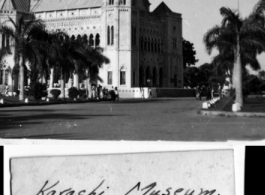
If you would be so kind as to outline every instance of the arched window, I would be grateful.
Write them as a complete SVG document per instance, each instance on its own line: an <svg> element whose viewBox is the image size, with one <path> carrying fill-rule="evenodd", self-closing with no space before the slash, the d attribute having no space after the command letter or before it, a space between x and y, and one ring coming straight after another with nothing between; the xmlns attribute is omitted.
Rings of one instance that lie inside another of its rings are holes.
<svg viewBox="0 0 265 195"><path fill-rule="evenodd" d="M147 38L145 36L144 41L144 51L147 51Z"/></svg>
<svg viewBox="0 0 265 195"><path fill-rule="evenodd" d="M144 44L143 37L141 37L140 40L140 50L143 51L144 51Z"/></svg>
<svg viewBox="0 0 265 195"><path fill-rule="evenodd" d="M149 53L151 50L151 42L149 37L148 39L148 49L147 49Z"/></svg>
<svg viewBox="0 0 265 195"><path fill-rule="evenodd" d="M82 35L78 34L77 39L79 42L81 40L81 36Z"/></svg>
<svg viewBox="0 0 265 195"><path fill-rule="evenodd" d="M151 42L151 52L154 52L154 41L152 37Z"/></svg>
<svg viewBox="0 0 265 195"><path fill-rule="evenodd" d="M159 87L162 87L163 85L163 71L162 66L159 71Z"/></svg>
<svg viewBox="0 0 265 195"><path fill-rule="evenodd" d="M111 30L111 45L115 44L114 43L114 27L112 25Z"/></svg>
<svg viewBox="0 0 265 195"><path fill-rule="evenodd" d="M158 53L161 53L161 40L159 40L158 43Z"/></svg>
<svg viewBox="0 0 265 195"><path fill-rule="evenodd" d="M107 32L108 30L107 35L107 45L110 45L110 26L108 26Z"/></svg>
<svg viewBox="0 0 265 195"><path fill-rule="evenodd" d="M157 39L155 39L154 46L154 51L156 54L157 50Z"/></svg>
<svg viewBox="0 0 265 195"><path fill-rule="evenodd" d="M100 35L98 33L96 36L96 46L99 46L100 44Z"/></svg>
<svg viewBox="0 0 265 195"><path fill-rule="evenodd" d="M90 34L89 39L89 44L90 46L94 46L94 38L93 34Z"/></svg>
<svg viewBox="0 0 265 195"><path fill-rule="evenodd" d="M152 76L153 80L152 78L153 83L152 86L155 87L156 87L157 83L157 71L155 66L153 69L153 75Z"/></svg>
<svg viewBox="0 0 265 195"><path fill-rule="evenodd" d="M139 87L143 87L144 85L144 78L145 80L144 69L142 65L139 67Z"/></svg>
<svg viewBox="0 0 265 195"><path fill-rule="evenodd" d="M75 40L75 36L73 34L71 37L72 42L73 41Z"/></svg>
<svg viewBox="0 0 265 195"><path fill-rule="evenodd" d="M85 34L82 39L83 39L84 43L87 44L88 44L88 42L87 35Z"/></svg>

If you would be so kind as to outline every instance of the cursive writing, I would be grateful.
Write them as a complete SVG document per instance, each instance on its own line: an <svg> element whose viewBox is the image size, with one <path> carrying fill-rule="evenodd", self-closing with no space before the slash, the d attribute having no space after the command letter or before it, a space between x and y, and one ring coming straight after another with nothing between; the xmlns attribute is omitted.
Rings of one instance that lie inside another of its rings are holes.
<svg viewBox="0 0 265 195"><path fill-rule="evenodd" d="M191 190L189 189L185 190L184 188L179 188L174 190L170 187L164 190L164 192L160 190L155 189L155 188L157 184L156 182L152 183L151 184L146 186L142 188L141 189L141 184L139 181L135 186L128 191L125 195L128 195L134 191L142 192L142 195L180 195L180 193L183 193L185 195L213 195L216 191L215 189L210 191L208 190L204 190L201 188L199 192L196 193L195 190ZM220 195L219 193L218 195Z"/></svg>
<svg viewBox="0 0 265 195"><path fill-rule="evenodd" d="M58 185L60 181L57 182L49 187L47 187L47 186L49 182L47 180L44 185L41 189L36 195L103 195L105 191L101 191L100 193L97 193L97 190L101 187L104 182L104 179L96 188L91 191L87 193L85 189L79 191L73 190L75 189L70 188L60 191L54 189L54 187ZM109 188L108 186L107 189Z"/></svg>
<svg viewBox="0 0 265 195"><path fill-rule="evenodd" d="M123 195L129 195L134 192L139 192L139 195L215 195L216 191L215 189L211 190L205 190L201 188L197 191L189 189L179 188L174 189L171 187L169 187L164 190L156 189L157 183L155 182L143 187L141 187L141 182L139 182L134 186L126 193ZM61 182L59 181L58 181L52 185L48 186L49 181L46 181L43 186L40 190L36 195L103 195L108 188L109 190L109 187L105 187L105 191L101 189L103 184L105 180L104 180L91 191L88 191L84 189L80 190L77 190L70 188L62 190L56 190L56 186Z"/></svg>

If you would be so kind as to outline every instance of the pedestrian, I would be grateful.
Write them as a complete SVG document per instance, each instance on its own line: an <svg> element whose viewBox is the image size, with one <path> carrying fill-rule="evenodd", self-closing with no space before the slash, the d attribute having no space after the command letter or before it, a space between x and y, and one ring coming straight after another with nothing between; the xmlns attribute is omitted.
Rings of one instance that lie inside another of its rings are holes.
<svg viewBox="0 0 265 195"><path fill-rule="evenodd" d="M118 89L119 88L115 87L115 100L118 101L119 99L119 94Z"/></svg>
<svg viewBox="0 0 265 195"><path fill-rule="evenodd" d="M206 100L211 100L211 87L212 86L208 85L206 91Z"/></svg>
<svg viewBox="0 0 265 195"><path fill-rule="evenodd" d="M200 97L200 91L198 90L200 90L198 85L196 88L196 99L197 101Z"/></svg>
<svg viewBox="0 0 265 195"><path fill-rule="evenodd" d="M5 95L8 96L9 86L8 87L7 83L5 83Z"/></svg>
<svg viewBox="0 0 265 195"><path fill-rule="evenodd" d="M218 91L220 99L222 98L222 87L220 83L218 83Z"/></svg>
<svg viewBox="0 0 265 195"><path fill-rule="evenodd" d="M92 99L95 99L96 97L96 90L94 84L92 87Z"/></svg>
<svg viewBox="0 0 265 195"><path fill-rule="evenodd" d="M149 98L152 98L152 91L150 86L148 90L149 92Z"/></svg>
<svg viewBox="0 0 265 195"><path fill-rule="evenodd" d="M100 96L101 90L101 86L100 84L97 88L97 99L100 99L102 97Z"/></svg>
<svg viewBox="0 0 265 195"><path fill-rule="evenodd" d="M106 99L107 95L105 86L102 91L103 95L103 99Z"/></svg>
<svg viewBox="0 0 265 195"><path fill-rule="evenodd" d="M144 90L141 86L140 88L141 98L144 99Z"/></svg>

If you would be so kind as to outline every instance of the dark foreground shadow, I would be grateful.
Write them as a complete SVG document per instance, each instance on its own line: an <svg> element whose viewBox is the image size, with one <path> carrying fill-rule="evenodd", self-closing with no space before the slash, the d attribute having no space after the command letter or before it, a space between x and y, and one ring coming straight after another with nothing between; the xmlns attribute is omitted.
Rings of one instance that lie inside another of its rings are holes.
<svg viewBox="0 0 265 195"><path fill-rule="evenodd" d="M120 116L125 116L125 115L103 114L81 114L65 113L61 113L55 110L50 110L46 109L40 110L28 109L30 110L3 110L0 114L0 137L5 138L17 138L19 137L11 136L7 136L10 132L6 130L17 130L21 129L25 130L26 127L29 127L33 126L37 128L42 126L48 125L51 121L55 120L57 122L76 121L78 124L78 120L88 120L95 117L99 117ZM20 136L20 138L25 138L28 136ZM13 135L17 132L12 131ZM44 134L41 138L45 138Z"/></svg>

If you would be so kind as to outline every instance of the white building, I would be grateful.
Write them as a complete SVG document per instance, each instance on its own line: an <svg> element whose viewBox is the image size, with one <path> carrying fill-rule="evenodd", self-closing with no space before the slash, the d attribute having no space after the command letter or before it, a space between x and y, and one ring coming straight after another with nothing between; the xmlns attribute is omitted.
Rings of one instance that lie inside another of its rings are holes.
<svg viewBox="0 0 265 195"><path fill-rule="evenodd" d="M150 12L150 5L149 0L55 0L0 0L0 16L1 26L8 16L16 20L22 15L28 14L33 12L37 18L42 19L46 24L48 29L52 31L66 31L71 37L86 36L91 46L95 47L99 46L104 49L104 54L111 60L110 64L106 65L101 69L100 74L104 81L101 85L108 87L116 86L120 89L128 89L147 86L169 88L183 88L183 67L182 44L182 21L181 14L175 13L170 10L163 1L154 11ZM8 67L12 68L13 64L12 60L2 60L1 65L0 85L8 81L8 74L6 70ZM4 35L0 35L0 47L9 44L9 39Z"/></svg>

